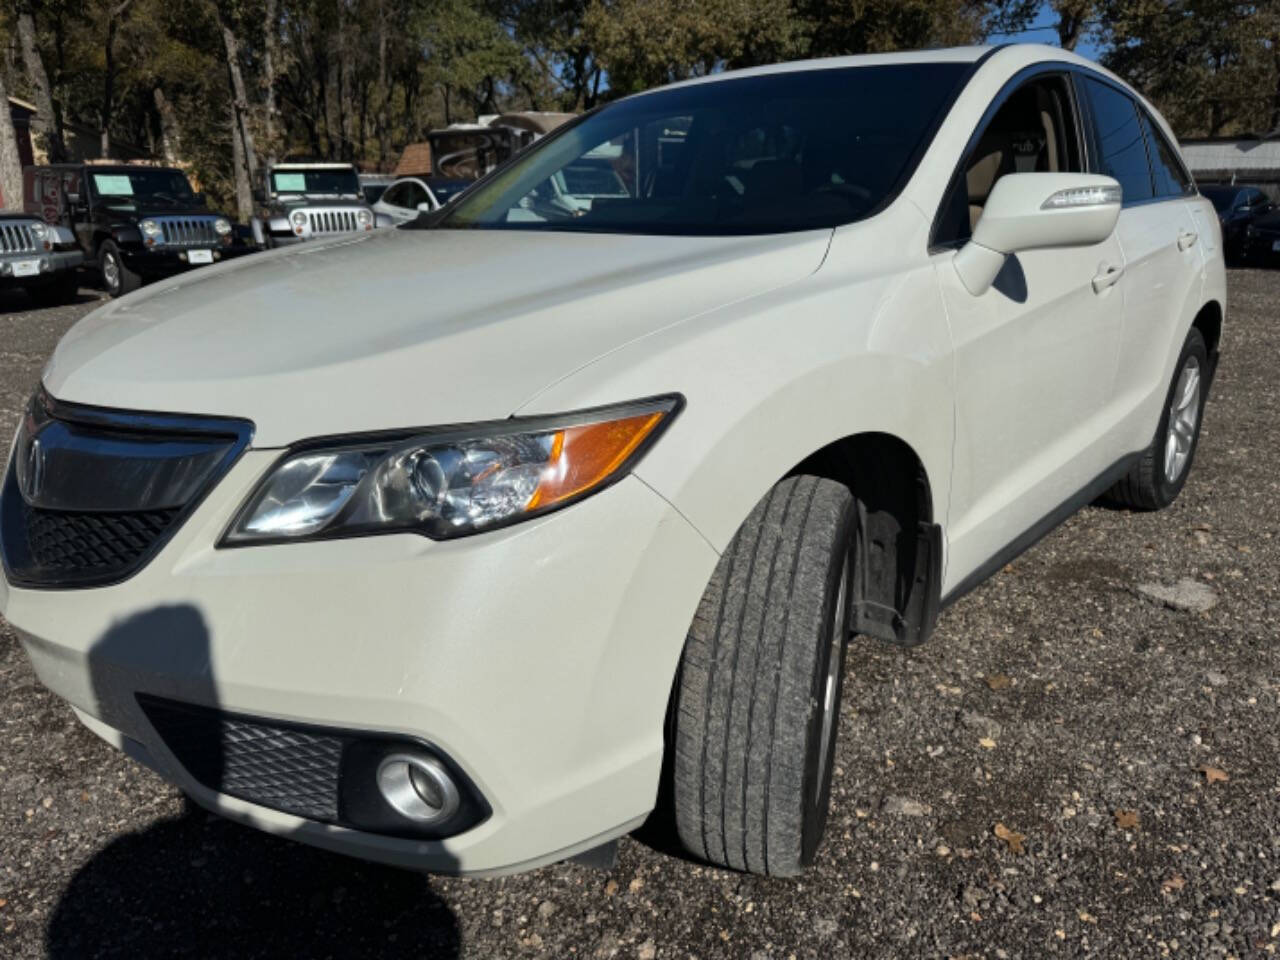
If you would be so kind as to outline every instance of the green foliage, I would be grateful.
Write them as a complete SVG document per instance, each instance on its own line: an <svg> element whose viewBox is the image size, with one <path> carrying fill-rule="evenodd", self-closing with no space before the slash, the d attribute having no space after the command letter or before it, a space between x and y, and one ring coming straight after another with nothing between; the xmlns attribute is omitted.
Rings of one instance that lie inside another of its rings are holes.
<svg viewBox="0 0 1280 960"><path fill-rule="evenodd" d="M1266 132L1280 127L1280 0L677 0L0 0L0 35L14 39L18 10L31 12L58 119L80 146L97 143L104 127L116 153L163 155L162 103L173 106L169 142L205 190L224 208L233 200L230 73L219 21L231 28L247 96L247 124L261 156L308 155L390 166L403 146L437 125L513 109L587 110L601 99L719 70L789 59L976 42L992 31L1021 30L1048 17L1066 46L1086 35L1103 47L1103 62L1147 93L1182 135ZM0 61L10 92L32 99L15 38Z"/></svg>
<svg viewBox="0 0 1280 960"><path fill-rule="evenodd" d="M1280 126L1280 2L1244 3L1231 0L1107 0L1101 13L1108 28L1110 43L1102 62L1132 83L1155 103L1180 136L1268 133Z"/></svg>

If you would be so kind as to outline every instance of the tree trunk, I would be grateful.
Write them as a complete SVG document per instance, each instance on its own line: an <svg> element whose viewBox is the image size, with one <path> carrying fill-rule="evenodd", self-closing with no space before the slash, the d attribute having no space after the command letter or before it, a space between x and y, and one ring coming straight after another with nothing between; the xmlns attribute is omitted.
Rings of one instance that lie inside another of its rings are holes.
<svg viewBox="0 0 1280 960"><path fill-rule="evenodd" d="M257 176L257 160L253 137L249 123L249 105L242 73L239 62L239 44L230 26L223 17L221 5L218 5L218 20L224 43L232 93L233 127L233 137L237 138L242 152L243 165L251 184ZM241 208L241 217L245 218L245 208ZM253 203L250 196L249 207Z"/></svg>
<svg viewBox="0 0 1280 960"><path fill-rule="evenodd" d="M378 11L379 24L378 31L378 101L376 121L376 131L379 153L379 169L386 170L390 152L389 112L391 93L387 63L387 28L385 3L380 1Z"/></svg>
<svg viewBox="0 0 1280 960"><path fill-rule="evenodd" d="M123 0L119 4L108 12L107 34L104 48L105 60L103 97L101 107L100 151L103 158L109 158L111 154L110 133L110 124L114 108L115 61L115 42L119 24L123 21L134 0Z"/></svg>
<svg viewBox="0 0 1280 960"><path fill-rule="evenodd" d="M238 218L242 223L249 223L253 214L252 186L242 137L240 135L240 118L236 106L233 101L229 106L229 126L233 152L233 162Z"/></svg>
<svg viewBox="0 0 1280 960"><path fill-rule="evenodd" d="M34 90L37 109L37 128L44 140L45 149L50 162L63 162L67 157L61 134L60 118L54 107L48 77L37 42L33 17L29 6L23 5L18 16L18 30L26 74Z"/></svg>
<svg viewBox="0 0 1280 960"><path fill-rule="evenodd" d="M178 124L174 108L168 100L160 86L156 86L153 91L155 104L160 123L162 149L166 162L170 165L175 165L179 162L181 149Z"/></svg>
<svg viewBox="0 0 1280 960"><path fill-rule="evenodd" d="M278 20L277 0L267 0L266 5L264 32L265 37L263 67L266 152L268 164L274 163L277 155L277 145L275 128L276 112L276 96L275 92L276 78L275 70L278 59L276 47L277 40Z"/></svg>
<svg viewBox="0 0 1280 960"><path fill-rule="evenodd" d="M10 110L8 106L7 92L4 81L3 71L0 71L0 209L21 209L23 205L22 186L22 172L15 131Z"/></svg>

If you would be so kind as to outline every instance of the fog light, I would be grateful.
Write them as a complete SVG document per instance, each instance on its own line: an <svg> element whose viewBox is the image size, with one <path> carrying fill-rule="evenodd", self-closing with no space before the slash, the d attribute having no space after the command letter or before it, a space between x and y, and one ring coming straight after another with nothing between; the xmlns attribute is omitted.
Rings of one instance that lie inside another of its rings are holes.
<svg viewBox="0 0 1280 960"><path fill-rule="evenodd" d="M419 824L437 824L449 819L457 812L460 802L457 786L443 765L432 757L418 754L397 753L385 757L378 766L376 777L379 790L384 800L400 815Z"/></svg>

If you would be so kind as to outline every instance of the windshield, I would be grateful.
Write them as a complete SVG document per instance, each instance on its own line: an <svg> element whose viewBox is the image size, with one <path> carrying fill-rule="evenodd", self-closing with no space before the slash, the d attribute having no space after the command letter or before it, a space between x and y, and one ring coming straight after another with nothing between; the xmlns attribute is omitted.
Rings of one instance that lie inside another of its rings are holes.
<svg viewBox="0 0 1280 960"><path fill-rule="evenodd" d="M361 193L357 172L351 168L292 170L273 170L271 174L272 189L274 193L281 194L286 193L340 195L357 195Z"/></svg>
<svg viewBox="0 0 1280 960"><path fill-rule="evenodd" d="M622 100L587 116L518 158L493 178L466 191L436 227L708 235L773 233L833 226L866 217L892 198L913 170L920 147L972 68L969 63L920 63L786 72L687 85Z"/></svg>
<svg viewBox="0 0 1280 960"><path fill-rule="evenodd" d="M1202 186L1200 191L1202 195L1209 199L1217 212L1222 213L1229 210L1239 191L1233 188Z"/></svg>
<svg viewBox="0 0 1280 960"><path fill-rule="evenodd" d="M198 203L187 177L181 171L149 168L123 169L90 170L90 178L93 189L97 196L108 202L125 202L143 206L190 206Z"/></svg>

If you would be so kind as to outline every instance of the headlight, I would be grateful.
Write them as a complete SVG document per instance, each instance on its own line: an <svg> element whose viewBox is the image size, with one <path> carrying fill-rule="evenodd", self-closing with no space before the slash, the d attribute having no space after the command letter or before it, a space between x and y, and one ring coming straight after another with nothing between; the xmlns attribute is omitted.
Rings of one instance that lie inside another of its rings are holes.
<svg viewBox="0 0 1280 960"><path fill-rule="evenodd" d="M162 229L158 222L152 219L143 219L139 224L139 228L143 235L148 238L153 239L160 237L162 233Z"/></svg>
<svg viewBox="0 0 1280 960"><path fill-rule="evenodd" d="M30 224L30 231L34 239L41 242L47 238L49 232L45 223L37 221Z"/></svg>
<svg viewBox="0 0 1280 960"><path fill-rule="evenodd" d="M681 402L679 397L662 398L548 418L513 419L490 425L304 447L280 460L243 507L223 539L223 545L281 542L397 531L418 532L436 540L458 537L527 519L570 504L625 476L675 415Z"/></svg>
<svg viewBox="0 0 1280 960"><path fill-rule="evenodd" d="M218 218L214 223L214 231L220 236L225 236L231 233L232 229L231 223L226 218Z"/></svg>
<svg viewBox="0 0 1280 960"><path fill-rule="evenodd" d="M356 212L357 223L362 227L367 227L372 223L373 217L371 211L367 209L361 209Z"/></svg>
<svg viewBox="0 0 1280 960"><path fill-rule="evenodd" d="M295 210L290 216L290 221L297 227L302 227L306 224L307 216L304 210Z"/></svg>

